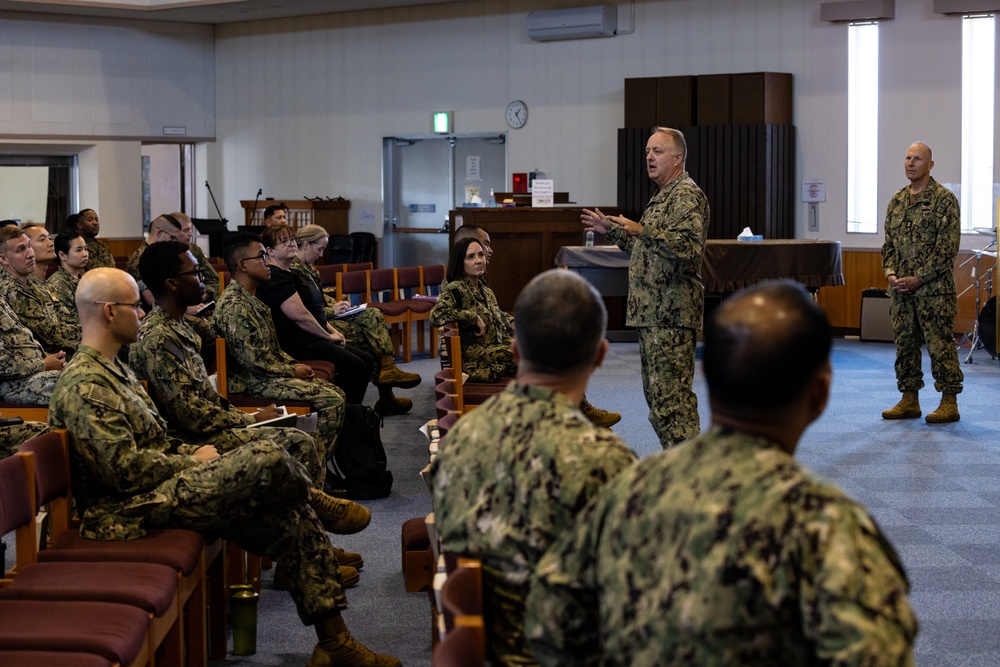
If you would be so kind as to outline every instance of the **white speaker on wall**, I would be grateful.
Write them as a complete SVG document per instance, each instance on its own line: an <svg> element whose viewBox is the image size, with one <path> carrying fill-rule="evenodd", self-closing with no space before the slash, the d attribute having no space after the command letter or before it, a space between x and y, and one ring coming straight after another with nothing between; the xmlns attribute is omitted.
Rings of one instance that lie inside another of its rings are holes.
<svg viewBox="0 0 1000 667"><path fill-rule="evenodd" d="M529 39L536 41L547 41L603 37L613 37L617 29L617 5L602 5L598 6L532 12L527 15L527 30Z"/></svg>

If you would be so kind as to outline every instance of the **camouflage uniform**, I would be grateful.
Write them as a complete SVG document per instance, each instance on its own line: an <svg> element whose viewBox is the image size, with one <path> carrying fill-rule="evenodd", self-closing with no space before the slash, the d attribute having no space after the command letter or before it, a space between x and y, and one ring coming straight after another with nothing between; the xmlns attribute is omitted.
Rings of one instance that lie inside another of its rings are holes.
<svg viewBox="0 0 1000 667"><path fill-rule="evenodd" d="M64 350L71 352L80 344L81 331L78 323L74 324L64 312L60 303L49 291L44 284L33 275L28 276L24 281L17 279L10 271L2 270L0 274L0 289L19 319L34 335L48 354Z"/></svg>
<svg viewBox="0 0 1000 667"><path fill-rule="evenodd" d="M606 237L630 255L629 279L626 324L639 329L644 394L650 408L649 419L664 448L697 435L700 429L697 398L692 389L695 359L696 332L701 330L704 306L704 287L700 276L710 214L707 198L685 171L656 193L647 204L640 221L644 229L635 237L629 237L620 227L611 226Z"/></svg>
<svg viewBox="0 0 1000 667"><path fill-rule="evenodd" d="M494 293L481 281L476 289L466 277L449 283L442 291L431 313L430 326L440 327L452 322L458 323L461 341L462 357L462 369L472 381L495 382L503 376L511 376L516 374L517 369L511 348L513 329L510 318L499 309ZM478 315L487 327L483 336L476 336L476 319Z"/></svg>
<svg viewBox="0 0 1000 667"><path fill-rule="evenodd" d="M542 664L561 665L913 665L912 646L919 626L907 600L909 584L895 551L865 509L832 484L815 477L776 444L759 437L715 426L694 440L643 460L610 483L538 564L527 602L526 620L529 643Z"/></svg>
<svg viewBox="0 0 1000 667"><path fill-rule="evenodd" d="M88 264L88 269L103 267L113 268L116 266L114 257L109 247L101 241L84 237L89 255Z"/></svg>
<svg viewBox="0 0 1000 667"><path fill-rule="evenodd" d="M0 399L12 403L47 404L59 374L59 370L45 370L45 352L28 328L24 326L6 300L0 298Z"/></svg>
<svg viewBox="0 0 1000 667"><path fill-rule="evenodd" d="M12 425L0 427L0 459L12 455L21 444L26 441L39 435L46 433L50 430L46 423L27 421L19 425Z"/></svg>
<svg viewBox="0 0 1000 667"><path fill-rule="evenodd" d="M954 320L957 310L957 301L953 265L959 247L960 235L960 215L958 202L954 194L931 178L924 190L911 203L908 186L898 191L888 205L885 223L885 242L882 248L883 269L886 276L915 276L923 283L914 294L903 294L890 290L890 311L897 353L895 367L899 392L917 391L924 386L921 364L921 344L927 345L937 392L957 394L961 392L964 376L960 367L954 335Z"/></svg>
<svg viewBox="0 0 1000 667"><path fill-rule="evenodd" d="M562 532L572 526L573 519L604 484L636 459L634 453L610 430L594 426L567 397L549 389L513 382L501 393L460 419L444 440L431 469L435 516L444 550L482 559L490 664L520 665L536 664L524 642L524 601L531 571L548 547Z"/></svg>
<svg viewBox="0 0 1000 667"><path fill-rule="evenodd" d="M281 560L288 572L293 600L304 623L311 623L347 606L335 556L319 519L306 502L310 481L305 469L281 447L262 441L252 442L205 464L190 455L198 448L167 436L165 423L129 368L116 359L110 361L90 346L82 346L61 375L50 405L49 424L69 431L75 496L83 521L80 534L93 539L129 539L141 535L144 528L183 528L198 531L211 540L222 536L249 551Z"/></svg>
<svg viewBox="0 0 1000 667"><path fill-rule="evenodd" d="M325 464L312 437L294 428L259 427L249 430L245 427L256 422L253 416L234 407L216 391L210 382L206 368L199 352L200 341L196 333L184 322L178 322L159 306L155 306L142 321L139 341L130 346L130 365L138 377L147 381L150 394L168 424L171 434L189 443L214 445L220 452L226 452L254 441L263 441L282 446L305 467L315 486L321 490L325 475Z"/></svg>
<svg viewBox="0 0 1000 667"><path fill-rule="evenodd" d="M75 300L75 291L80 279L72 277L64 268L60 267L46 280L45 285L54 298L58 301L63 311L74 325L79 327L80 323L78 311Z"/></svg>
<svg viewBox="0 0 1000 667"><path fill-rule="evenodd" d="M296 361L280 348L269 308L234 279L225 289L217 302L213 322L216 335L226 339L228 366L228 390L232 392L248 393L265 398L308 401L318 414L318 444L323 460L331 460L344 415L345 399L343 391L331 383L319 379L305 380L296 378L294 367Z"/></svg>
<svg viewBox="0 0 1000 667"><path fill-rule="evenodd" d="M377 362L381 357L394 355L394 350L389 331L381 311L376 308L369 308L347 318L336 319L334 307L336 300L324 292L319 273L315 268L306 264L297 257L292 260L290 271L305 281L315 284L324 296L324 310L330 324L352 344L371 354ZM376 366L375 375L377 376L378 370Z"/></svg>

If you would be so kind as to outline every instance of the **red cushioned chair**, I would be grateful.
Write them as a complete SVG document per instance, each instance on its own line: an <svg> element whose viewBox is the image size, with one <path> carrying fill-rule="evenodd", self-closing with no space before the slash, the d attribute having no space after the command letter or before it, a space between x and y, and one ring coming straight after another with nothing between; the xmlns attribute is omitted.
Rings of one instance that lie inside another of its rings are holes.
<svg viewBox="0 0 1000 667"><path fill-rule="evenodd" d="M37 550L35 526L34 457L31 453L20 452L0 462L0 535L15 531L17 563L8 574L17 576L0 580L0 600L35 600L118 603L137 607L149 615L148 651L151 655L159 651L157 662L162 665L183 666L183 639L180 627L180 611L177 576L172 568L162 565L146 563L37 563Z"/></svg>
<svg viewBox="0 0 1000 667"><path fill-rule="evenodd" d="M77 529L70 529L68 521L72 495L70 484L68 435L64 429L32 439L22 446L22 451L31 451L35 457L37 506L49 505L51 540L47 549L39 553L39 562L83 562L156 563L170 567L177 573L180 604L187 607L183 625L188 662L192 667L202 667L207 664L206 610L206 542L197 532L181 529L149 529L144 537L127 541L97 541L83 538ZM208 552L214 555L221 552L210 544Z"/></svg>
<svg viewBox="0 0 1000 667"><path fill-rule="evenodd" d="M0 650L0 665L7 667L114 667L114 663L103 656L93 654L73 652Z"/></svg>
<svg viewBox="0 0 1000 667"><path fill-rule="evenodd" d="M402 347L402 359L405 364L412 360L411 339L411 311L406 302L399 299L396 277L396 269L390 268L369 271L369 293L368 297L369 307L376 307L381 311L385 321L393 335L394 345L397 349Z"/></svg>

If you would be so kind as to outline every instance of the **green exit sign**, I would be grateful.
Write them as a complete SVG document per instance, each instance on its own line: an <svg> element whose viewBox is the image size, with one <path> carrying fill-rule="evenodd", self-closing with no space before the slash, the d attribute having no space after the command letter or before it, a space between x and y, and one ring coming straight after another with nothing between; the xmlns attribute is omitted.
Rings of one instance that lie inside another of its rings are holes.
<svg viewBox="0 0 1000 667"><path fill-rule="evenodd" d="M449 133L453 131L453 112L449 111L441 111L432 113L432 117L433 133Z"/></svg>

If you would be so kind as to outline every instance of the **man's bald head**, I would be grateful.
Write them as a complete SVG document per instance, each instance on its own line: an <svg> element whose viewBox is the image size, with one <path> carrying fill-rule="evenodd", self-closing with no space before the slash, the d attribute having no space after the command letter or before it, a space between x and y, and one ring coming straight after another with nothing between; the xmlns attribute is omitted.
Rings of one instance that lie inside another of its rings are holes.
<svg viewBox="0 0 1000 667"><path fill-rule="evenodd" d="M81 326L87 327L86 320L102 317L103 305L98 302L132 304L139 301L139 292L135 280L126 272L116 268L102 267L92 269L83 274L77 288L76 295L76 302L81 320Z"/></svg>
<svg viewBox="0 0 1000 667"><path fill-rule="evenodd" d="M712 408L749 421L758 422L795 404L819 372L828 368L832 341L832 330L824 313L800 284L791 282L770 282L737 293L724 301L707 323L704 335L704 367Z"/></svg>

